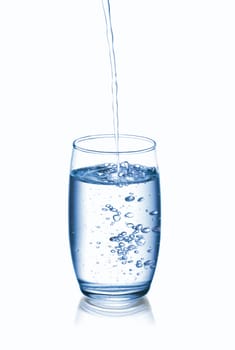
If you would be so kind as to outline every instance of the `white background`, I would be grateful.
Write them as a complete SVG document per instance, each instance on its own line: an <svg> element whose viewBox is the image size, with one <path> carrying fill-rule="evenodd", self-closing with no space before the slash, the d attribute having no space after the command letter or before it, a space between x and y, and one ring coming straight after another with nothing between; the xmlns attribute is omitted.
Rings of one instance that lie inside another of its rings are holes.
<svg viewBox="0 0 235 350"><path fill-rule="evenodd" d="M73 140L77 137L100 132L112 132L111 90L109 62L101 0L40 0L0 0L0 135L1 175L0 190L1 211L0 226L0 349L74 349L94 347L108 349L221 349L235 349L234 330L235 326L234 249L235 222L234 207L234 156L235 32L235 6L232 0L163 1L111 0L119 85L120 131L150 136L157 140L162 192L162 240L157 271L147 299L149 306L146 312L121 317L102 316L83 311L78 307L82 299L72 267L69 250L67 220L67 200L69 165Z"/></svg>

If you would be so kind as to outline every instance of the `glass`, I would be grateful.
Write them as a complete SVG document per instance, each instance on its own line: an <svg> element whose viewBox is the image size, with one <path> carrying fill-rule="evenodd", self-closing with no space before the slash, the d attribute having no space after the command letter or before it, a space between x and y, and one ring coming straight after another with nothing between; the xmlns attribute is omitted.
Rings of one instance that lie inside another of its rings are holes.
<svg viewBox="0 0 235 350"><path fill-rule="evenodd" d="M145 295L149 289L156 269L160 240L160 189L159 174L156 156L156 142L146 137L131 135L119 135L118 140L111 134L82 137L74 141L71 162L69 192L69 228L71 255L75 273L82 293L87 296L112 300L129 300Z"/></svg>

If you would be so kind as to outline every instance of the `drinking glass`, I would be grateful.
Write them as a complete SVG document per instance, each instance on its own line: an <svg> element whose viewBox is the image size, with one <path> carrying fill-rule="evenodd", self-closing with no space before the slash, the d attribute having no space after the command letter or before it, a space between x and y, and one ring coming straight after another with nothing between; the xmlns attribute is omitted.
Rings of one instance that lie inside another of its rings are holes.
<svg viewBox="0 0 235 350"><path fill-rule="evenodd" d="M146 294L150 288L157 264L160 240L160 187L158 166L156 156L156 144L154 140L141 136L121 134L118 138L111 134L102 134L78 138L73 143L73 147L70 172L69 197L69 232L71 253L74 270L82 293L88 297L118 300L129 300L140 297Z"/></svg>

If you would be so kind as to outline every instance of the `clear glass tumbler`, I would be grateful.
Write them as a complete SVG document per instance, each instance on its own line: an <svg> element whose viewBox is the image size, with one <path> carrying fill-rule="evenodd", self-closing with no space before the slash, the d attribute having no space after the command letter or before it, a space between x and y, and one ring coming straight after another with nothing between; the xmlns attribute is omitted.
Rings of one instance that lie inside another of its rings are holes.
<svg viewBox="0 0 235 350"><path fill-rule="evenodd" d="M129 300L145 295L149 290L157 264L160 240L160 189L159 174L156 156L156 142L149 138L133 135L119 135L117 153L117 141L114 135L110 134L83 137L74 141L71 162L69 192L69 229L71 253L75 273L82 293L87 296L97 298L120 300Z"/></svg>

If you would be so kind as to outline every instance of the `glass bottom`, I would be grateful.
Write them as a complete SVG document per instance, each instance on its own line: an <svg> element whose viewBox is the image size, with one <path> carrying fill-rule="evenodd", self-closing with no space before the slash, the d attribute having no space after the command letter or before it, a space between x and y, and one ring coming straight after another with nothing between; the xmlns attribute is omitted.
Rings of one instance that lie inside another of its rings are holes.
<svg viewBox="0 0 235 350"><path fill-rule="evenodd" d="M98 315L110 317L131 316L140 315L149 320L149 321L153 321L153 316L151 312L151 307L147 299L143 297L127 300L121 300L115 301L106 299L96 298L83 297L80 302L79 306L79 310L85 311L90 315Z"/></svg>
<svg viewBox="0 0 235 350"><path fill-rule="evenodd" d="M150 286L150 282L140 284L136 284L120 286L112 286L104 284L97 284L79 281L80 288L83 294L89 298L93 298L105 300L118 302L119 301L127 301L142 297L142 296L146 295L149 290Z"/></svg>

